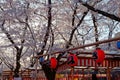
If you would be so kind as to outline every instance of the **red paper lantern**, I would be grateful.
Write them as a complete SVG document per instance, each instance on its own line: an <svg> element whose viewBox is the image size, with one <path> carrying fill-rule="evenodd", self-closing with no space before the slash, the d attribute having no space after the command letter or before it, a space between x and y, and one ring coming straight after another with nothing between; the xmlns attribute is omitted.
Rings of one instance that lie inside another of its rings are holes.
<svg viewBox="0 0 120 80"><path fill-rule="evenodd" d="M67 62L69 66L74 67L72 66L77 66L78 64L78 58L75 54L71 53L70 53L68 57L68 58Z"/></svg>
<svg viewBox="0 0 120 80"><path fill-rule="evenodd" d="M50 62L50 68L55 69L57 65L57 59L55 57L51 57Z"/></svg>
<svg viewBox="0 0 120 80"><path fill-rule="evenodd" d="M93 54L93 58L95 59L96 63L100 65L104 60L105 56L105 55L104 51L99 48L98 49L97 48Z"/></svg>

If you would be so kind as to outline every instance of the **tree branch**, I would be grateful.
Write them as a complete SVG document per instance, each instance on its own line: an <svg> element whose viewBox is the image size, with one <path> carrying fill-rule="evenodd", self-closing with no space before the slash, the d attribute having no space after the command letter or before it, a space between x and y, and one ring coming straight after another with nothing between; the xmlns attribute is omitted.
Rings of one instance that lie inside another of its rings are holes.
<svg viewBox="0 0 120 80"><path fill-rule="evenodd" d="M95 8L86 3L80 2L83 6L87 7L88 9L98 13L109 18L120 22L120 18L114 15L103 11Z"/></svg>
<svg viewBox="0 0 120 80"><path fill-rule="evenodd" d="M6 31L4 27L5 21L6 20L4 20L1 27L2 30L6 35L9 41L13 44L17 51L19 48L20 47L17 47L10 34Z"/></svg>
<svg viewBox="0 0 120 80"><path fill-rule="evenodd" d="M43 54L48 40L49 36L50 29L51 25L52 18L51 11L52 7L51 9L51 0L48 0L48 6L49 4L48 9L48 21L46 33L44 37L44 42L43 40L44 45L42 47L40 52L37 53L39 54Z"/></svg>

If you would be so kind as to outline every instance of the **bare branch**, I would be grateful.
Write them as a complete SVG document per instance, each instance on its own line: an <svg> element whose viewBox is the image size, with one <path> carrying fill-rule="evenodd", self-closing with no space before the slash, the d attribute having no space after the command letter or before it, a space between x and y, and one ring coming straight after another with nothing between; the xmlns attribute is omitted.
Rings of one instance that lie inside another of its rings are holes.
<svg viewBox="0 0 120 80"><path fill-rule="evenodd" d="M95 8L86 3L81 2L82 5L88 8L88 9L98 13L103 15L104 16L108 17L109 18L117 21L120 22L120 18L114 15L101 10Z"/></svg>
<svg viewBox="0 0 120 80"><path fill-rule="evenodd" d="M9 40L14 46L16 49L17 51L19 49L16 45L11 36L5 29L4 27L5 21L6 20L4 20L1 26L3 26L1 28L2 30L6 35Z"/></svg>

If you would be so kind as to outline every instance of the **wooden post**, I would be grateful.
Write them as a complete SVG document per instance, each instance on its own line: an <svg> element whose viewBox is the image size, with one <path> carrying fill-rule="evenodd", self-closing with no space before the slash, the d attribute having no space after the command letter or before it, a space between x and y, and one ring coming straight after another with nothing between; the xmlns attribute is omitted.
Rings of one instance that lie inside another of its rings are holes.
<svg viewBox="0 0 120 80"><path fill-rule="evenodd" d="M35 80L37 80L37 69L38 63L38 59L36 57L36 61L34 62L36 62L35 67Z"/></svg>
<svg viewBox="0 0 120 80"><path fill-rule="evenodd" d="M94 73L92 75L92 80L97 80L97 78L98 68L99 67L95 66Z"/></svg>
<svg viewBox="0 0 120 80"><path fill-rule="evenodd" d="M70 79L74 80L74 67L71 67L71 76L72 78Z"/></svg>
<svg viewBox="0 0 120 80"><path fill-rule="evenodd" d="M69 78L68 73L65 73L66 80L70 79Z"/></svg>
<svg viewBox="0 0 120 80"><path fill-rule="evenodd" d="M84 79L85 78L84 73L84 69L82 69L82 75L83 73L82 79Z"/></svg>
<svg viewBox="0 0 120 80"><path fill-rule="evenodd" d="M13 80L13 71L10 71L10 80Z"/></svg>
<svg viewBox="0 0 120 80"><path fill-rule="evenodd" d="M107 80L111 80L111 72L110 74L111 70L108 66L107 68Z"/></svg>

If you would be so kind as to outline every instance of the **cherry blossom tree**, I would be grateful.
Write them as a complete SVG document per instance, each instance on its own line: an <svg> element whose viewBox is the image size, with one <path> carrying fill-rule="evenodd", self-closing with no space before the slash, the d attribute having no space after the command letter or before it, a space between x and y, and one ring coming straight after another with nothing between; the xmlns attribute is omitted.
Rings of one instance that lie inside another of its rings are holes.
<svg viewBox="0 0 120 80"><path fill-rule="evenodd" d="M49 64L48 66L49 60L53 55L50 55L51 52L52 53L56 51L60 51L89 43L94 42L96 42L102 39L106 39L111 38L111 36L115 34L115 31L119 33L119 23L120 19L119 6L120 5L118 0L106 0L108 1L102 0L4 0L0 1L0 33L1 31L0 40L1 40L0 51L2 53L6 53L3 55L1 54L1 59L13 72L14 70L14 74L15 78L20 76L20 72L19 71L25 67L34 67L35 62L35 58L33 57L45 54L49 54L49 55L45 56L43 56L45 62L41 63L40 64L48 80L55 80L55 76L56 72L59 67L64 61L62 61L62 58L67 55L67 52L63 52L60 54L56 54L53 56L57 58L58 64L56 68L55 69L51 69ZM104 35L104 31L105 32L110 35ZM27 65L24 61L28 61ZM96 47L98 46L97 44Z"/></svg>

